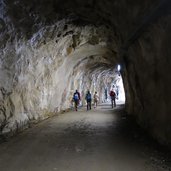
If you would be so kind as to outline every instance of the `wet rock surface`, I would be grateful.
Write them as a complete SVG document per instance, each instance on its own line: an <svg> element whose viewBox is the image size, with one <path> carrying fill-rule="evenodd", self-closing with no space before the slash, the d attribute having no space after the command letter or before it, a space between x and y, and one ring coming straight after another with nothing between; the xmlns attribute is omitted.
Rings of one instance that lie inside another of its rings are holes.
<svg viewBox="0 0 171 171"><path fill-rule="evenodd" d="M70 112L51 118L36 125L32 128L14 137L9 141L1 143L0 150L1 155L0 162L0 169L4 171L31 171L37 171L41 170L46 171L53 170L68 171L88 171L107 171L105 170L111 171L115 170L120 171L167 171L171 170L170 159L170 154L163 147L159 145L146 135L139 126L135 123L133 118L125 114L122 107L117 106L116 110L112 110L110 104L104 104L93 110L87 112L85 108L79 109L79 112Z"/></svg>

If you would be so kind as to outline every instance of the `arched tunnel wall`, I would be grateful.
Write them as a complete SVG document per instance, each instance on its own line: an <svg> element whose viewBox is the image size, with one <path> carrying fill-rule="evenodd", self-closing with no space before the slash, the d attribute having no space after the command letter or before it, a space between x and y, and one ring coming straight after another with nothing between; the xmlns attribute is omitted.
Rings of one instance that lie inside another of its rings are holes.
<svg viewBox="0 0 171 171"><path fill-rule="evenodd" d="M106 42L109 36L112 38L112 32L104 26L99 27L89 26L79 27L72 24L65 20L62 20L51 26L47 26L43 27L34 34L30 39L14 37L10 37L6 42L4 51L2 51L1 80L1 127L2 133L8 133L28 126L29 122L33 120L42 120L52 115L57 112L70 108L73 94L76 88L80 91L82 96L82 101L84 104L84 96L88 88L94 92L96 88L100 93L103 82L101 79L106 72L106 76L116 62L116 59L112 57L113 53L111 49L115 47L115 43L112 39L109 47ZM95 82L97 86L94 85Z"/></svg>
<svg viewBox="0 0 171 171"><path fill-rule="evenodd" d="M171 119L170 114L171 110L170 105L171 107L170 74L170 68L171 60L169 57L171 53L170 52L169 46L171 38L169 31L171 28L170 20L170 16L159 19L155 24L151 24L145 31L129 48L126 55L124 56L125 62L125 67L127 74L127 81L126 86L130 86L128 87L130 93L128 97L131 100L128 100L127 109L130 113L137 115L137 119L140 124L149 131L162 143L166 142L170 145L170 138L171 126L170 128Z"/></svg>
<svg viewBox="0 0 171 171"><path fill-rule="evenodd" d="M171 139L170 112L171 90L169 89L170 81L170 75L169 77L171 62L169 57L170 53L169 43L171 39L169 31L171 26L170 23L170 14L169 1L155 1L151 0L137 1L108 1L98 0L82 1L76 0L71 2L67 0L64 2L59 0L41 1L22 1L0 0L0 7L1 11L0 18L0 36L1 40L0 47L1 48L0 55L0 127L2 134L10 132L27 127L32 120L41 120L50 116L54 113L69 108L71 104L72 93L77 87L83 96L88 87L93 92L96 88L100 93L105 83L106 76L111 77L114 75L114 68L117 63L121 63L126 95L126 109L128 113L136 116L138 122L145 128L159 141L170 146Z"/></svg>

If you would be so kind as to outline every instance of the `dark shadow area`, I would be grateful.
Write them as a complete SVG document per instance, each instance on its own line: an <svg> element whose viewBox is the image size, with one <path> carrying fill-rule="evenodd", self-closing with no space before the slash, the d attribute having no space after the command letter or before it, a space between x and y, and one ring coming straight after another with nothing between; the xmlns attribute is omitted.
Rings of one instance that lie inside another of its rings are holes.
<svg viewBox="0 0 171 171"><path fill-rule="evenodd" d="M111 131L110 134L117 135L117 138L121 139L123 143L124 142L125 142L131 146L129 147L136 146L137 146L138 143L138 148L143 148L141 149L146 157L147 153L150 153L150 161L155 165L162 166L163 169L166 169L171 170L171 151L165 146L158 143L157 140L153 139L149 133L143 129L137 124L136 119L133 115L127 115L125 111L124 110L124 105L121 105L120 108L115 109L114 111L115 113L118 117L117 124L116 122L112 125L114 125L113 131L109 130Z"/></svg>

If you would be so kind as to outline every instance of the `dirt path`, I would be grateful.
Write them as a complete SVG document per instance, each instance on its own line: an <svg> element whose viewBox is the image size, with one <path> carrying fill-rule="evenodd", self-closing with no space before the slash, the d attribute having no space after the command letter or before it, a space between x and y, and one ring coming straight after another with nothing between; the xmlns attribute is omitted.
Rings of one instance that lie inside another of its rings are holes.
<svg viewBox="0 0 171 171"><path fill-rule="evenodd" d="M6 142L0 144L0 170L3 171L166 171L171 170L169 163L169 157L159 150L159 146L147 138L139 128L133 122L131 118L122 115L119 106L115 111L111 110L109 105L102 105L95 109L87 112L85 109L81 109L77 112L70 112L54 117L34 126L33 128L27 130Z"/></svg>

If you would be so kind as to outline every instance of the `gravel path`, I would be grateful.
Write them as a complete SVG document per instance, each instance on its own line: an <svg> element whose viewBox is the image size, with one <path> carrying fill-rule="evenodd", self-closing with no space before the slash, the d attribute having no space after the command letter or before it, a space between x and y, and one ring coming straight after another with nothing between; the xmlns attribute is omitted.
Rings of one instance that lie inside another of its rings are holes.
<svg viewBox="0 0 171 171"><path fill-rule="evenodd" d="M0 171L167 171L171 170L169 154L146 135L134 122L132 118L123 115L123 111L121 107L118 107L113 111L109 105L105 104L87 112L84 107L77 112L70 112L59 115L42 122L23 132L7 141L0 144Z"/></svg>

